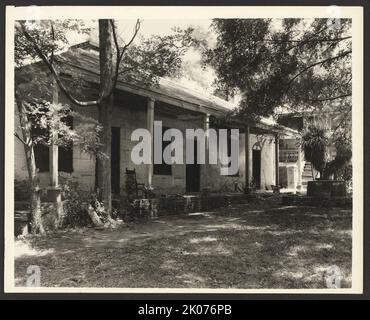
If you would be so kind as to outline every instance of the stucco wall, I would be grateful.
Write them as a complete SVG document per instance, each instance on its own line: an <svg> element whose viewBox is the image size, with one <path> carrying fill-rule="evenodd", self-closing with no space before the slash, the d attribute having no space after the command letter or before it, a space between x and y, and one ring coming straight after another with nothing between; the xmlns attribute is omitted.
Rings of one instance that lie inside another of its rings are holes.
<svg viewBox="0 0 370 320"><path fill-rule="evenodd" d="M125 180L125 168L136 169L138 182L142 182L147 183L147 165L134 165L131 160L131 151L136 142L131 140L131 135L132 131L138 128L146 128L146 111L143 107L116 105L114 108L112 118L112 126L121 128L120 133L120 178L121 192L124 192ZM200 172L200 183L201 189L208 187L214 191L233 191L236 182L240 187L244 187L245 181L245 135L240 133L239 148L239 174L236 176L222 176L220 173L221 164L213 165L201 165ZM172 165L172 175L154 175L152 180L155 192L159 194L164 193L173 194L185 192L186 182L186 165ZM73 176L77 177L82 187L87 190L93 190L95 182L95 161L94 157L80 151L78 147L74 147L73 154ZM270 189L275 183L275 156L274 149L275 145L272 137L266 136L262 142L261 165L261 189ZM203 125L202 120L183 121L163 115L155 111L155 120L162 120L163 126L180 129L185 138L185 128L202 128ZM23 146L15 137L15 178L20 180L27 179L27 170ZM79 108L79 111L96 119L97 117L97 107ZM41 186L47 186L49 182L49 173L39 173ZM250 150L249 157L249 176L252 177L252 153ZM254 144L257 140L256 136L251 134L250 137L250 145L251 151ZM15 127L19 127L19 119L16 114L15 121Z"/></svg>

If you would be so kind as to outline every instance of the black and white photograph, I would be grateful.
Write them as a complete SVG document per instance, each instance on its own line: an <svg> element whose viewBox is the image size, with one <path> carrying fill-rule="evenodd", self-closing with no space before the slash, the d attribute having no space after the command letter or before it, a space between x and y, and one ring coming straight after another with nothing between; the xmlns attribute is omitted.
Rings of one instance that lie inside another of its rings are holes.
<svg viewBox="0 0 370 320"><path fill-rule="evenodd" d="M362 293L362 158L362 62L362 8L333 6L278 10L273 7L208 7L161 8L139 7L32 7L7 7L6 95L5 226L5 286L9 292L106 292L112 289L122 292L229 292L297 292Z"/></svg>

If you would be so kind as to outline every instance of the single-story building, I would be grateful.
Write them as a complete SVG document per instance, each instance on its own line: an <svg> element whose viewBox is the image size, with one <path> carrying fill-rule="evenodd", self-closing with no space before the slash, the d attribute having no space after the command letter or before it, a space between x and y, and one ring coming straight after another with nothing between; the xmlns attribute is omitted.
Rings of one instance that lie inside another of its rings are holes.
<svg viewBox="0 0 370 320"><path fill-rule="evenodd" d="M112 148L111 152L112 170L112 189L115 194L125 194L126 169L135 169L138 182L153 186L156 194L180 194L198 192L205 188L215 192L222 191L226 192L249 185L253 182L258 189L266 190L279 183L279 142L284 147L283 139L295 139L297 131L288 127L280 125L269 119L262 119L252 126L240 125L239 154L239 172L232 176L221 176L220 171L220 164L215 165L205 164L173 164L135 165L131 159L131 151L136 142L131 140L131 133L138 128L147 128L152 132L154 120L161 120L164 127L180 129L185 137L185 128L201 128L206 129L213 126L213 119L221 118L236 106L215 96L209 96L190 89L170 80L162 79L158 87L147 87L125 81L119 77L114 96L114 105L112 117ZM81 101L97 97L99 82L99 53L94 45L86 43L71 47L68 51L55 57L64 67L59 76L72 88L80 87L76 91ZM69 150L59 148L59 170L76 176L81 186L87 190L93 189L95 184L95 158L83 152L76 146ZM40 61L15 69L16 86L26 87L35 83L37 77L49 77L46 66ZM47 147L37 147L36 152L36 161L42 186L48 186L50 178ZM27 178L26 160L22 143L15 138L15 179L22 180ZM84 107L72 106L76 110L97 119L97 107ZM302 173L302 158L293 160L284 157L281 166L285 166L288 160ZM73 105L60 91L58 97L60 103ZM77 85L73 76L77 73L83 78L85 83ZM19 131L19 119L16 108L15 127ZM48 99L52 97L50 92L38 92ZM297 186L299 173L292 185Z"/></svg>

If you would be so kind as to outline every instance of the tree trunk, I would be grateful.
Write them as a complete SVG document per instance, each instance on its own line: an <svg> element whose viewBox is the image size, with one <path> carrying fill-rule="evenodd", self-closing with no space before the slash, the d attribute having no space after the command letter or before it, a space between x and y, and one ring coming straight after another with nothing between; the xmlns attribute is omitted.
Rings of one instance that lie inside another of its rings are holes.
<svg viewBox="0 0 370 320"><path fill-rule="evenodd" d="M22 133L24 149L25 151L30 187L30 211L29 220L31 224L31 232L35 234L38 233L44 233L44 229L42 224L41 209L40 189L35 160L34 149L32 143L31 128L31 124L24 109L24 107L22 103L16 93L16 102L18 109Z"/></svg>
<svg viewBox="0 0 370 320"><path fill-rule="evenodd" d="M37 176L35 160L34 151L32 146L28 152L28 156L26 155L27 159L27 163L29 174L29 179L31 187L30 213L31 217L30 216L31 226L31 232L35 234L39 233L41 234L45 233L42 222L41 206L40 191L39 180Z"/></svg>
<svg viewBox="0 0 370 320"><path fill-rule="evenodd" d="M99 37L100 59L100 97L104 97L98 107L99 111L99 122L102 126L101 139L102 146L101 150L105 155L105 157L97 157L97 184L99 200L103 203L109 217L110 217L112 208L111 199L111 163L110 159L111 155L111 125L113 105L113 94L108 97L107 96L111 89L114 73L113 63L112 30L109 20L105 19L99 19Z"/></svg>
<svg viewBox="0 0 370 320"><path fill-rule="evenodd" d="M110 216L112 207L111 206L111 163L110 159L111 155L111 125L112 101L107 101L107 102L99 106L99 122L103 128L100 134L102 145L100 151L104 153L108 157L98 157L96 162L97 166L97 188L99 200L104 203L104 207L107 212L108 216ZM109 100L113 100L111 97Z"/></svg>

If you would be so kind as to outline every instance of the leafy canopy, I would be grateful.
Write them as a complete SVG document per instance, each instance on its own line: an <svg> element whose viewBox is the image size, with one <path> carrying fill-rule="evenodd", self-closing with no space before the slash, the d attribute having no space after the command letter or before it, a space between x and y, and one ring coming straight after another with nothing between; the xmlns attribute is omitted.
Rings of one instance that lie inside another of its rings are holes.
<svg viewBox="0 0 370 320"><path fill-rule="evenodd" d="M140 27L143 22L138 19L129 41L124 41L119 29L114 21L111 20L114 41L113 46L114 55L118 55L114 62L117 68L117 75L122 79L129 81L136 81L148 86L153 85L157 85L160 77L169 76L175 77L181 75L182 59L187 50L192 46L199 44L199 40L192 36L194 28L190 27L186 29L174 28L170 34L162 36L158 35L153 35L146 38L140 35ZM25 64L36 60L40 60L40 55L35 48L35 44L47 58L48 62L61 70L64 66L53 59L56 54L67 49L71 45L70 40L71 36L93 34L95 28L91 28L92 23L86 24L88 21L78 20L33 20L31 21L19 21L25 32L22 32L22 28L15 28L15 56L16 66L21 66ZM26 31L35 43L33 45L25 35ZM84 81L81 77L80 81Z"/></svg>
<svg viewBox="0 0 370 320"><path fill-rule="evenodd" d="M215 82L216 93L228 99L238 93L243 96L237 113L245 118L275 115L282 110L296 111L309 110L322 111L333 108L349 116L351 89L351 38L350 33L351 21L347 19L332 20L327 19L214 19L212 25L213 29L216 34L216 42L214 46L203 47L203 64L212 66L215 70L217 77Z"/></svg>

